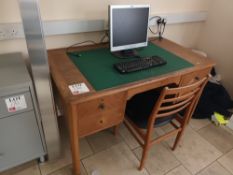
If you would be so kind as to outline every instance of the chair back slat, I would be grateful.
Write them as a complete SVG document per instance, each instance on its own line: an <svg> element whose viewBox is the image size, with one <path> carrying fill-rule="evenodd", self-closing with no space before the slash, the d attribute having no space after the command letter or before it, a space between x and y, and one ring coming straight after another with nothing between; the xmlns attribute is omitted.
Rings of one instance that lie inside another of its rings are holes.
<svg viewBox="0 0 233 175"><path fill-rule="evenodd" d="M178 108L177 108L174 110L167 112L157 114L156 118L167 117L165 116L170 116L179 112L180 111L181 111L187 107L189 104L190 106L190 103L186 103L186 104Z"/></svg>
<svg viewBox="0 0 233 175"><path fill-rule="evenodd" d="M186 86L175 88L167 88L166 95L173 94L181 93L184 94L193 90L199 87L201 87L201 86L207 79L207 77L204 77L204 78L192 84Z"/></svg>
<svg viewBox="0 0 233 175"><path fill-rule="evenodd" d="M176 95L174 98L171 98L163 99L163 101L161 102L166 103L177 101L178 102L183 100L191 96L197 92L198 90L199 92L199 88L198 88L193 91L184 95L181 95L177 97Z"/></svg>
<svg viewBox="0 0 233 175"><path fill-rule="evenodd" d="M168 111L179 108L180 107L184 105L190 101L191 101L194 96L193 94L192 96L187 99L177 102L178 101L172 101L174 102L168 105L163 106L159 106L161 107L158 109L159 112ZM168 103L164 103L162 104L166 104Z"/></svg>
<svg viewBox="0 0 233 175"><path fill-rule="evenodd" d="M195 100L201 92L208 79L209 78L205 77L200 80L190 85L184 86L183 87L171 88L165 87L161 93L161 94L154 107L150 116L149 123L150 126L147 126L152 128L154 124L155 119L158 118L166 117L181 112L182 110L185 118L190 113L191 109L194 104Z"/></svg>

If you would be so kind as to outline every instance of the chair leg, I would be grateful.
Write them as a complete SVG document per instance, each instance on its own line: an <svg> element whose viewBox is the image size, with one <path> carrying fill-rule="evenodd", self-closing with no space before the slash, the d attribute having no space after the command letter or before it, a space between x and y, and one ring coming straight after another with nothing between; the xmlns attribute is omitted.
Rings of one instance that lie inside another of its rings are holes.
<svg viewBox="0 0 233 175"><path fill-rule="evenodd" d="M141 171L144 167L147 156L148 155L149 147L150 146L146 145L145 146L143 149L143 151L140 163L139 170Z"/></svg>
<svg viewBox="0 0 233 175"><path fill-rule="evenodd" d="M175 150L177 146L180 141L181 138L183 134L184 128L178 133L173 146L172 148L173 152Z"/></svg>
<svg viewBox="0 0 233 175"><path fill-rule="evenodd" d="M121 125L115 125L113 128L113 132L116 137L118 135L119 127Z"/></svg>
<svg viewBox="0 0 233 175"><path fill-rule="evenodd" d="M192 117L192 115L190 115L188 119L187 124L189 124Z"/></svg>

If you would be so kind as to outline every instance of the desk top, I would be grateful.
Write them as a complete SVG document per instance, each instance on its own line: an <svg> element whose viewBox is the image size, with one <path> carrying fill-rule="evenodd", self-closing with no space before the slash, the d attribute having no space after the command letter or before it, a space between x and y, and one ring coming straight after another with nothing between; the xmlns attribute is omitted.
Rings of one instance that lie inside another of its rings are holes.
<svg viewBox="0 0 233 175"><path fill-rule="evenodd" d="M123 74L120 73L112 66L116 63L138 59L136 58L120 59L111 54L108 48L100 48L87 51L82 51L77 54L69 54L69 56L73 62L91 84L93 88L97 91L118 86L132 82L169 73L193 66L192 64L185 60L175 55L156 45L149 43L147 47L137 49L138 54L142 57L151 56L156 55L162 57L168 63L165 65L151 68L139 71Z"/></svg>
<svg viewBox="0 0 233 175"><path fill-rule="evenodd" d="M209 59L192 52L191 50L183 47L173 42L166 39L161 40L161 41L153 39L151 42L156 45L160 47L177 56L182 58L194 66L187 66L184 68L164 74L159 75L155 77L154 76L124 84L110 88L98 91L94 88L86 78L75 65L71 60L66 53L65 49L57 49L48 51L48 56L51 74L61 96L63 100L76 103L77 101L81 101L99 96L104 94L108 94L121 91L125 91L129 89L135 88L156 82L163 82L173 77L177 77L177 75L183 75L200 69L209 67L213 67L215 63ZM84 82L90 90L90 92L82 94L77 95L73 95L67 86L78 83ZM98 45L82 46L70 49L78 52L82 51L86 51L95 49L100 48L106 48L109 46L106 44L96 44Z"/></svg>

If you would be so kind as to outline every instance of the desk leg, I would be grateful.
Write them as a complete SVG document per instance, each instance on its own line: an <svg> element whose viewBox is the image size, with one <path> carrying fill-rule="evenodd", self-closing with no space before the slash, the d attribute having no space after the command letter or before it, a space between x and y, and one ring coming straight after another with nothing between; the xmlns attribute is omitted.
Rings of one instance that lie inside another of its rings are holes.
<svg viewBox="0 0 233 175"><path fill-rule="evenodd" d="M78 127L77 113L76 106L71 104L69 108L68 114L69 113L68 119L69 117L69 123L70 141L72 154L72 158L73 170L75 175L79 175L81 174L80 167L80 155L79 144Z"/></svg>

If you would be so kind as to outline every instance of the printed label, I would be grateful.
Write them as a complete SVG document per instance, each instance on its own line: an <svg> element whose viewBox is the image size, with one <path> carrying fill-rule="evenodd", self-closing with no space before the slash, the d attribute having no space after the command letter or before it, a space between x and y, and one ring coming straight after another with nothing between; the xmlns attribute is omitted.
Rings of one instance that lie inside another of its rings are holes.
<svg viewBox="0 0 233 175"><path fill-rule="evenodd" d="M24 95L18 95L20 96L16 96L10 97L5 99L6 107L7 105L8 112L14 112L28 108L27 107L27 106Z"/></svg>
<svg viewBox="0 0 233 175"><path fill-rule="evenodd" d="M81 94L84 93L89 92L89 90L85 83L81 83L77 84L69 85L69 88L73 95Z"/></svg>

